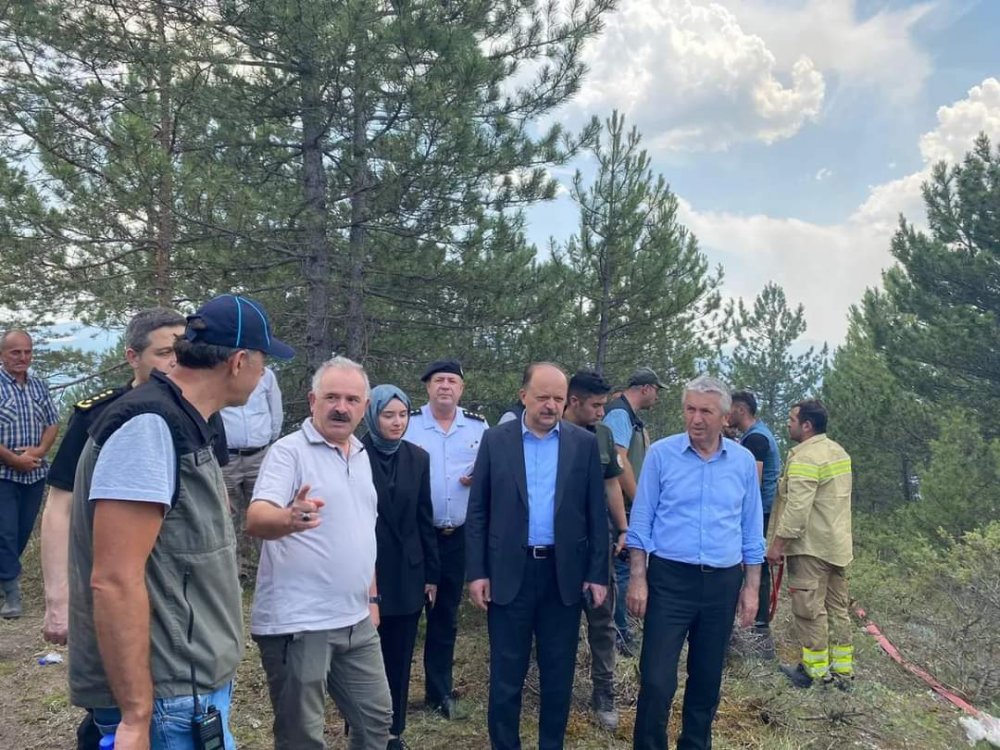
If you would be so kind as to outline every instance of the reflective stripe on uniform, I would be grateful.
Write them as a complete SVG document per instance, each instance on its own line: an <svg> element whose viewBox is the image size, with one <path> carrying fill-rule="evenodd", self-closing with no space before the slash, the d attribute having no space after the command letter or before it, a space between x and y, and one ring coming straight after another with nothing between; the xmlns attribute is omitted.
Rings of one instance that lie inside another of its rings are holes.
<svg viewBox="0 0 1000 750"><path fill-rule="evenodd" d="M800 463L788 463L786 476L790 477L797 476L812 479L819 479L820 467L815 465Z"/></svg>
<svg viewBox="0 0 1000 750"><path fill-rule="evenodd" d="M852 470L850 458L831 463L823 466L819 469L818 475L819 481L826 481L845 474L850 474Z"/></svg>
<svg viewBox="0 0 1000 750"><path fill-rule="evenodd" d="M827 676L830 670L829 653L828 649L816 650L802 648L802 664L807 675L813 679L821 679Z"/></svg>
<svg viewBox="0 0 1000 750"><path fill-rule="evenodd" d="M854 649L853 645L834 645L831 650L831 671L837 674L848 676L853 675L853 655Z"/></svg>

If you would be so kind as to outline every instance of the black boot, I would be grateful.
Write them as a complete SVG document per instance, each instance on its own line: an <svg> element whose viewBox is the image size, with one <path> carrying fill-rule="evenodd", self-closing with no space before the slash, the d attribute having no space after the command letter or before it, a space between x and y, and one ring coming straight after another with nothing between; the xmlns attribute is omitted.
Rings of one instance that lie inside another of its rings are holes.
<svg viewBox="0 0 1000 750"><path fill-rule="evenodd" d="M23 613L21 594L19 586L19 579L15 578L7 581L2 582L5 600L3 605L0 609L0 617L7 619L12 619L19 618Z"/></svg>

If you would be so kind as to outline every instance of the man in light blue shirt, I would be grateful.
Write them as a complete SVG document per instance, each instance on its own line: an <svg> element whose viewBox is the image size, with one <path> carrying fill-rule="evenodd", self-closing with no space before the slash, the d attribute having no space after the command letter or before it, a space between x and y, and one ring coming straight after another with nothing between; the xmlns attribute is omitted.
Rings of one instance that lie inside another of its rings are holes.
<svg viewBox="0 0 1000 750"><path fill-rule="evenodd" d="M545 546L554 544L554 505L559 448L560 422L556 422L555 426L543 436L536 435L525 423L525 413L521 415L521 427L529 507L528 546Z"/></svg>
<svg viewBox="0 0 1000 750"><path fill-rule="evenodd" d="M223 408L220 413L224 424L229 455L228 463L222 468L237 533L239 560L246 573L252 574L255 569L260 550L260 542L244 534L246 515L267 447L281 436L283 417L282 395L274 372L267 367L257 386L244 406Z"/></svg>
<svg viewBox="0 0 1000 750"><path fill-rule="evenodd" d="M632 615L644 618L644 634L640 664L640 689L633 740L636 750L666 750L669 709L677 684L677 665L684 640L689 641L688 674L678 748L705 750L711 747L711 727L719 700L723 663L735 615L743 627L750 627L757 611L761 565L764 556L763 515L755 458L748 450L722 435L723 421L732 404L728 388L716 378L701 376L686 384L683 401L686 432L657 441L649 450L639 480L627 537L632 572L626 601Z"/></svg>
<svg viewBox="0 0 1000 750"><path fill-rule="evenodd" d="M473 470L482 437L489 425L482 416L458 406L464 390L464 373L459 361L444 359L430 363L421 378L427 388L428 402L420 409L412 411L404 439L424 449L430 456L431 495L441 569L436 599L428 611L424 654L425 698L427 705L447 718L455 718L452 670L460 604L465 580L465 523Z"/></svg>

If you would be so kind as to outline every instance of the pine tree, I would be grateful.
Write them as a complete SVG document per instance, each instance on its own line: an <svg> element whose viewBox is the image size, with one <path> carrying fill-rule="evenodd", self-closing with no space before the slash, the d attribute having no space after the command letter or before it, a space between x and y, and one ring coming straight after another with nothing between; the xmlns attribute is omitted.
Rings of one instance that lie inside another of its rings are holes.
<svg viewBox="0 0 1000 750"><path fill-rule="evenodd" d="M653 365L663 379L678 383L691 375L697 358L705 354L704 323L718 307L721 270L712 273L695 237L677 220L678 202L662 175L654 175L647 152L641 148L641 136L635 128L626 131L625 118L616 112L606 121L602 134L588 149L597 162L597 173L590 185L577 170L570 194L580 209L580 228L558 255L567 268L574 310L566 323L566 339L572 343L578 361L590 361L596 369L620 380L638 365Z"/></svg>
<svg viewBox="0 0 1000 750"><path fill-rule="evenodd" d="M1000 405L1000 149L994 151L985 135L980 137L960 165L937 164L923 190L929 229L925 234L903 218L891 246L898 265L884 273L884 285L890 306L876 331L876 343L904 384L926 398L939 403L957 402L984 416L993 414ZM996 434L995 419L983 419L988 434Z"/></svg>
<svg viewBox="0 0 1000 750"><path fill-rule="evenodd" d="M807 330L803 305L790 310L783 288L770 281L755 299L751 309L740 299L731 311L731 338L736 343L730 354L722 357L721 370L732 387L749 389L756 395L760 418L773 426L784 424L792 405L803 398L816 396L823 378L828 352L826 344L817 352L813 346L799 354L793 353L796 343Z"/></svg>

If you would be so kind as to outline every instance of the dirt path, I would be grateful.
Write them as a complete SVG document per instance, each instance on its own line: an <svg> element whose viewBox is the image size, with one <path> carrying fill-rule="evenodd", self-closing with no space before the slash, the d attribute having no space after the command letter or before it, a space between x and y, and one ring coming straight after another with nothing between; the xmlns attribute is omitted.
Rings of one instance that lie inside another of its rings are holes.
<svg viewBox="0 0 1000 750"><path fill-rule="evenodd" d="M75 728L83 714L69 705L66 664L38 665L38 658L53 650L66 657L66 649L54 648L41 638L42 613L40 596L29 581L25 588L25 615L17 620L0 620L0 748L15 750L50 750L75 747Z"/></svg>

